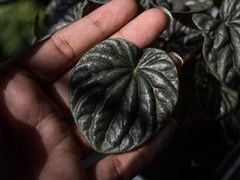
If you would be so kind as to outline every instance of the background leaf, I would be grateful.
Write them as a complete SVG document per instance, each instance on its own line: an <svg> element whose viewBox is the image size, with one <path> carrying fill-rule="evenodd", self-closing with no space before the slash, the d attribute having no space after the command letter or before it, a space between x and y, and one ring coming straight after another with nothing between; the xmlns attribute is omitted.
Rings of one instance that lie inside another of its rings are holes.
<svg viewBox="0 0 240 180"><path fill-rule="evenodd" d="M43 33L38 39L38 41L45 39L53 34L59 30L76 21L81 18L84 15L88 2L87 0L52 0L48 6L46 12L46 19L47 23L46 24L47 28L43 31Z"/></svg>
<svg viewBox="0 0 240 180"><path fill-rule="evenodd" d="M213 119L218 119L223 117L227 115L231 112L237 107L238 103L238 93L235 91L227 87L216 79L213 75L209 73L204 61L200 61L202 62L198 62L196 68L195 72L196 86L196 94L200 103L205 110L205 112L208 116L209 117Z"/></svg>
<svg viewBox="0 0 240 180"><path fill-rule="evenodd" d="M165 6L167 8L173 13L190 13L203 11L208 9L213 6L213 0L177 0L150 0L155 7L161 6Z"/></svg>
<svg viewBox="0 0 240 180"><path fill-rule="evenodd" d="M177 52L181 57L190 56L194 57L195 56L199 53L202 46L203 39L201 35L203 33L196 28L192 27L192 28L185 25L179 21L174 18L166 29L160 36L161 44L161 48L168 52Z"/></svg>
<svg viewBox="0 0 240 180"><path fill-rule="evenodd" d="M231 88L239 92L240 90L240 71L239 73L240 65L240 50L239 46L240 42L240 10L240 1L236 0L224 0L220 10L220 19L215 19L209 15L201 14L197 14L193 15L193 20L199 29L203 30L204 34L203 55L208 67L213 75L220 81L221 81Z"/></svg>

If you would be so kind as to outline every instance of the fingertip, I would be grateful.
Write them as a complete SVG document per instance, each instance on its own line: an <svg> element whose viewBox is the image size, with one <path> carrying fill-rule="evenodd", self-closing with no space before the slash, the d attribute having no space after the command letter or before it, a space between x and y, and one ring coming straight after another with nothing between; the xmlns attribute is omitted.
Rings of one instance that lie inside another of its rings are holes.
<svg viewBox="0 0 240 180"><path fill-rule="evenodd" d="M160 24L163 30L167 27L172 17L169 17L171 16L167 13L165 12L169 11L165 8L166 10L163 9L163 7L158 7L160 8L152 8L148 10L145 11L146 14L150 14L147 16L151 17L152 21L156 21L154 22L158 21L160 23L161 21L161 24ZM169 13L171 14L170 11Z"/></svg>
<svg viewBox="0 0 240 180"><path fill-rule="evenodd" d="M131 42L141 49L142 48L146 47L152 43L165 29L167 26L169 22L169 18L168 17L163 11L158 8L153 8L145 11L131 21L125 26L117 32L110 37L111 38L121 38Z"/></svg>
<svg viewBox="0 0 240 180"><path fill-rule="evenodd" d="M159 9L163 11L168 17L171 22L173 19L173 17L170 11L166 8L162 6L160 6Z"/></svg>

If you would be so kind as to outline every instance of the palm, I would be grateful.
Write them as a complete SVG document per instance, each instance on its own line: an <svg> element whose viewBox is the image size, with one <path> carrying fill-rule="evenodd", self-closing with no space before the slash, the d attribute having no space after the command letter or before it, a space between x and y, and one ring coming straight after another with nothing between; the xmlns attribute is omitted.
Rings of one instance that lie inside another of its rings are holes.
<svg viewBox="0 0 240 180"><path fill-rule="evenodd" d="M79 21L58 32L49 39L35 46L25 53L6 64L0 67L0 149L0 179L62 179L92 179L129 179L145 166L153 160L160 150L162 150L174 131L174 121L170 121L166 128L148 144L130 152L116 155L111 155L97 163L87 169L82 168L82 160L93 151L83 139L79 131L75 129L74 124L65 123L69 117L68 98L68 85L71 68L79 57L96 43L110 36L114 38L123 38L134 43L141 48L146 46L152 42L163 30L168 22L167 17L163 12L157 9L147 11L128 23L137 10L136 3L134 0L123 0L121 1L112 1ZM135 168L131 168L133 163Z"/></svg>
<svg viewBox="0 0 240 180"><path fill-rule="evenodd" d="M73 177L70 179L79 179L79 175L81 171L81 154L77 138L74 137L74 131L71 131L72 127L64 122L63 115L58 107L38 85L25 71L11 67L7 70L5 66L5 70L0 71L3 73L6 72L1 82L1 90L3 93L1 104L1 108L5 113L5 117L9 117L8 121L4 123L8 130L7 145L10 159L9 164L12 177L13 176L22 179L33 179L40 176L47 177L52 174L58 172L65 172L69 170L74 172L69 172Z"/></svg>

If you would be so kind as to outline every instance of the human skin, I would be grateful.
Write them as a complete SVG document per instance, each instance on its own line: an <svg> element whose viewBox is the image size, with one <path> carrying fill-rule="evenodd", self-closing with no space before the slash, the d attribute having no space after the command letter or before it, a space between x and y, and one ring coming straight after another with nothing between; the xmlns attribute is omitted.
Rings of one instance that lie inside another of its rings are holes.
<svg viewBox="0 0 240 180"><path fill-rule="evenodd" d="M92 148L88 145L74 123L68 123L67 121L71 116L69 110L68 88L70 75L71 70L79 58L92 47L101 41L107 38L121 38L131 42L140 48L146 47L153 42L166 27L169 19L167 15L160 9L151 9L146 11L134 18L138 8L135 0L112 0L78 21L59 31L47 39L35 45L26 51L10 60L0 66L0 179L15 179L72 180L91 179L118 180L130 179L137 175L140 171L150 163L153 162L169 142L174 132L176 124L174 120L170 119L163 130L142 146L121 154L113 154L108 156L91 166L85 169L81 162L93 152Z"/></svg>

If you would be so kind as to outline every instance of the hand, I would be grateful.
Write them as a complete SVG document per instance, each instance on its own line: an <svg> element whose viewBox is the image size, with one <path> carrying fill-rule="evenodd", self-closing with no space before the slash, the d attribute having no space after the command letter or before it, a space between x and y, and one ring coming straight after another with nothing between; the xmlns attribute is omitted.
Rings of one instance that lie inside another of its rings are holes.
<svg viewBox="0 0 240 180"><path fill-rule="evenodd" d="M106 4L80 20L65 28L56 33L48 39L34 46L27 51L15 58L0 66L0 161L0 179L28 179L59 180L102 179L107 180L114 179L130 179L136 175L141 170L154 160L159 153L166 145L172 136L175 128L175 121L170 120L163 130L146 144L129 152L118 154L110 155L85 170L81 162L93 151L85 141L82 136L80 131L76 128L74 124L66 123L66 120L70 117L68 105L68 86L71 69L79 58L88 50L99 42L111 36L111 38L123 38L133 43L140 48L143 48L150 44L164 29L168 23L168 17L164 12L159 9L152 9L144 12L137 17L132 19L137 10L137 3L133 0L115 0Z"/></svg>

